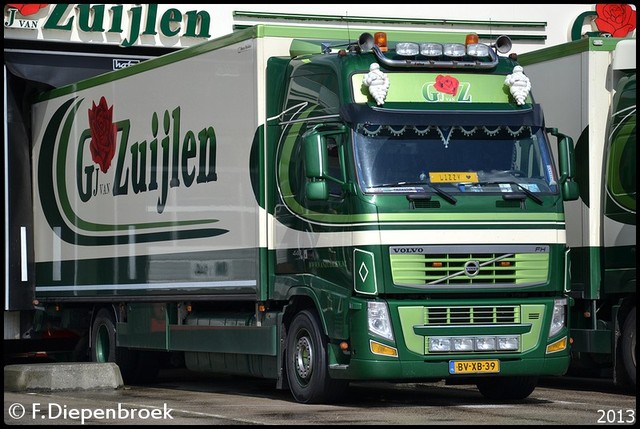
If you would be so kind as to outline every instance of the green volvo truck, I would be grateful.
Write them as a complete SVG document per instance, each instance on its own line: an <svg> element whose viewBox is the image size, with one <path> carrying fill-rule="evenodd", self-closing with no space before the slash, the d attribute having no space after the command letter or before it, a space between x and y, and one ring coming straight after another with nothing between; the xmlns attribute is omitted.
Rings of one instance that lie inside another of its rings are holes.
<svg viewBox="0 0 640 429"><path fill-rule="evenodd" d="M540 376L563 376L569 366L569 277L563 200L577 199L572 140L545 126L543 114L515 61L505 56L512 43L504 36L486 44L467 34L399 31L351 31L347 29L260 25L122 69L39 94L31 108L34 273L24 281L33 283L33 335L47 328L79 332L81 348L96 362L115 361L129 384L155 375L160 353L180 353L188 370L273 378L276 388L289 389L297 402L316 403L345 398L349 381L438 381L475 384L490 399L523 399L532 393ZM555 162L552 147L562 155Z"/></svg>
<svg viewBox="0 0 640 429"><path fill-rule="evenodd" d="M545 79L545 84L536 86L536 98L543 105L548 125L561 128L575 140L576 177L580 190L580 199L566 204L567 222L567 241L571 249L572 298L576 300L571 313L572 361L571 369L574 373L611 377L617 384L630 386L635 389L636 381L636 148L636 39L595 36L519 56L532 80Z"/></svg>

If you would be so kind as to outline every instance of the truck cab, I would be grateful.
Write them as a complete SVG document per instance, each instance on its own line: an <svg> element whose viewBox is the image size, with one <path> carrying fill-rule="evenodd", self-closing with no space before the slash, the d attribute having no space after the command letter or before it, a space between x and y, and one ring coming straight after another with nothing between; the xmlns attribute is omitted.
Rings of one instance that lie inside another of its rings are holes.
<svg viewBox="0 0 640 429"><path fill-rule="evenodd" d="M294 295L307 294L318 308L318 324L328 335L329 376L339 380L366 378L390 379L423 378L476 383L484 395L495 398L524 398L534 390L538 375L562 375L568 364L566 251L564 229L563 199L577 198L571 162L573 145L569 138L545 127L542 110L528 91L511 91L507 82L518 70L516 61L497 54L508 49L509 41L501 37L492 47L472 37L453 43L432 40L386 42L386 34L363 34L357 42L335 47L292 42L292 58L270 59L266 81L275 83L270 95L266 141L278 143L265 148L275 187L270 188L274 243L274 299L298 300ZM295 396L305 397L314 387L307 367L295 363L287 374ZM562 154L559 172L552 158L549 133L557 135ZM304 341L304 354L286 358L294 363L303 361L302 355L313 355L312 341ZM286 80L278 80L285 70Z"/></svg>

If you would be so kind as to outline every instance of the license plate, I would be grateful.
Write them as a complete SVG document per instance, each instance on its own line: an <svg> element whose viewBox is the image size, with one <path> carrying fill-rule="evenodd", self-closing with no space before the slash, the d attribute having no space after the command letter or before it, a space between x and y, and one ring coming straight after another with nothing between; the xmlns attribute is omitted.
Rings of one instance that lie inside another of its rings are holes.
<svg viewBox="0 0 640 429"><path fill-rule="evenodd" d="M478 172L430 172L429 174L431 183L458 183L463 182L478 183Z"/></svg>
<svg viewBox="0 0 640 429"><path fill-rule="evenodd" d="M500 373L500 360L465 360L463 361L449 361L449 374L462 374L485 373Z"/></svg>

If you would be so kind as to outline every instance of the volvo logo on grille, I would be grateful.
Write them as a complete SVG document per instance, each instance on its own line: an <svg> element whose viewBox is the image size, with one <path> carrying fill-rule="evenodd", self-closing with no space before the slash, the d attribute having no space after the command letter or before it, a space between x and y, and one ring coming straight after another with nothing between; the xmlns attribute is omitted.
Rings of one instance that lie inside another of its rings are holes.
<svg viewBox="0 0 640 429"><path fill-rule="evenodd" d="M473 277L477 275L478 274L480 269L480 265L479 261L472 260L467 262L464 265L464 270L465 274L469 277Z"/></svg>

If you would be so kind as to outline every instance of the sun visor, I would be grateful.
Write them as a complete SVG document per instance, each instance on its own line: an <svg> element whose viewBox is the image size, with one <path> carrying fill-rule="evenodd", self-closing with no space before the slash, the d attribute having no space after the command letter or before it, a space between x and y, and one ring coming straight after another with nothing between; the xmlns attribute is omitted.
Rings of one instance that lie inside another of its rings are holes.
<svg viewBox="0 0 640 429"><path fill-rule="evenodd" d="M437 111L433 110L412 110L372 107L366 104L351 103L342 107L340 113L341 118L347 123L402 125L408 124L424 126L456 126L504 126L515 127L526 126L537 128L544 126L542 107L538 104L533 104L526 108L515 110L488 110L484 111L456 110Z"/></svg>

